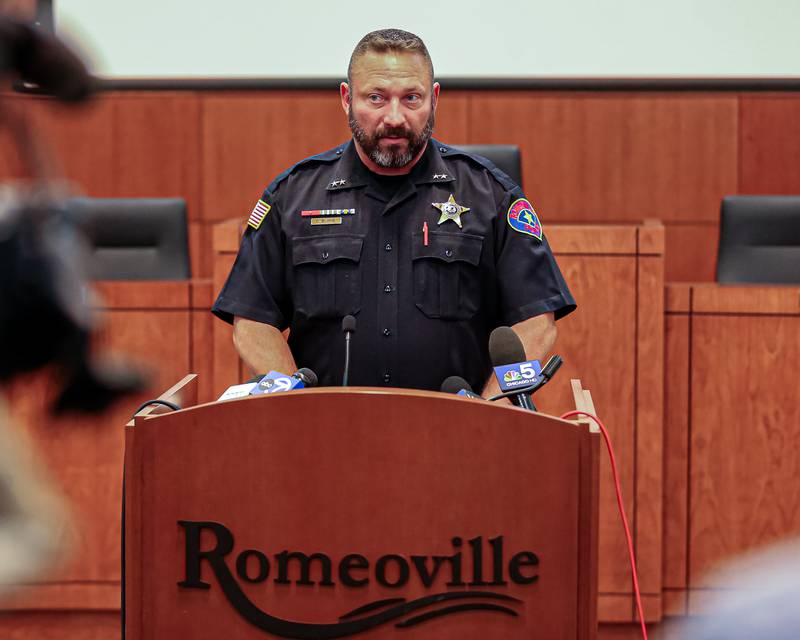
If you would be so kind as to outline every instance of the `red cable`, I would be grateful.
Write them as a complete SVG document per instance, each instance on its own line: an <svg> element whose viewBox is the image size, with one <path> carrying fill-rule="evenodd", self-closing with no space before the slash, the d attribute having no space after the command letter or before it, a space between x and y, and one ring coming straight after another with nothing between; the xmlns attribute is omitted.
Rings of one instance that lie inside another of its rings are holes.
<svg viewBox="0 0 800 640"><path fill-rule="evenodd" d="M561 419L567 419L571 417L581 415L593 419L600 429L606 444L610 459L618 506L626 537L632 574L633 584L638 614L640 620L643 639L647 640L647 633L638 580L632 538L623 503L616 462L609 434L600 419L592 414L584 411L574 410L561 415Z"/></svg>

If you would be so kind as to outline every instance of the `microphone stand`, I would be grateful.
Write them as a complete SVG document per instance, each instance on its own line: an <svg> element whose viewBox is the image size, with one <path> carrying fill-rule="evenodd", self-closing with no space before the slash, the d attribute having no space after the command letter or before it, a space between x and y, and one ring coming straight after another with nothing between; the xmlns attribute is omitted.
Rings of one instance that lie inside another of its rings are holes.
<svg viewBox="0 0 800 640"><path fill-rule="evenodd" d="M342 386L344 387L348 386L348 382L350 362L350 348L351 332L347 331L345 334L345 359L343 377L342 382Z"/></svg>

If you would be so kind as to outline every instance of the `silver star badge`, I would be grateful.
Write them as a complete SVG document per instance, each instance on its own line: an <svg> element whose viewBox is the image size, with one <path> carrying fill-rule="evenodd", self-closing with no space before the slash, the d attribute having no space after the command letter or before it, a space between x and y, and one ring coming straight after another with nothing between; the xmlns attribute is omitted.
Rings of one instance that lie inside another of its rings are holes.
<svg viewBox="0 0 800 640"><path fill-rule="evenodd" d="M448 220L452 220L457 224L459 228L463 228L461 222L460 215L467 212L471 209L458 204L455 200L453 194L451 194L448 201L439 203L432 203L432 205L441 211L441 215L437 224L440 225Z"/></svg>

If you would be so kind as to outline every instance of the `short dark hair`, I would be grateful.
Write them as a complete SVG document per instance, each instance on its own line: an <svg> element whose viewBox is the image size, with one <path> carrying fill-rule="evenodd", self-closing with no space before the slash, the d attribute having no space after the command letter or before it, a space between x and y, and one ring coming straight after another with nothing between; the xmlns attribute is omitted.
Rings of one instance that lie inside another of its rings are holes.
<svg viewBox="0 0 800 640"><path fill-rule="evenodd" d="M434 73L432 61L426 46L420 37L412 33L403 30L390 28L373 31L364 36L358 43L353 51L348 65L347 78L348 85L352 83L351 77L354 64L361 56L370 51L379 52L407 52L421 54L427 64L431 79L433 83Z"/></svg>

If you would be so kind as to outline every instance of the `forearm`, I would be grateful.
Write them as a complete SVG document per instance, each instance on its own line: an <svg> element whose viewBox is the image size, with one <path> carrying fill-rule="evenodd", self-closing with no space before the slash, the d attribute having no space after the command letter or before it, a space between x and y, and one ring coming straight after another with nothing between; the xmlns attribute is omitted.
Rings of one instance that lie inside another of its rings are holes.
<svg viewBox="0 0 800 640"><path fill-rule="evenodd" d="M520 322L511 327L521 340L528 360L537 360L541 362L550 351L555 343L557 335L557 330L553 314L547 313ZM500 393L499 384L493 372L487 381L481 394L486 398Z"/></svg>
<svg viewBox="0 0 800 640"><path fill-rule="evenodd" d="M298 369L284 336L276 327L237 316L234 320L234 327L233 338L236 349L242 359L254 374L263 374L273 370L290 375Z"/></svg>

